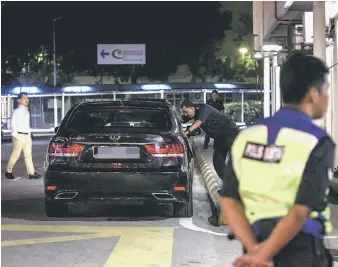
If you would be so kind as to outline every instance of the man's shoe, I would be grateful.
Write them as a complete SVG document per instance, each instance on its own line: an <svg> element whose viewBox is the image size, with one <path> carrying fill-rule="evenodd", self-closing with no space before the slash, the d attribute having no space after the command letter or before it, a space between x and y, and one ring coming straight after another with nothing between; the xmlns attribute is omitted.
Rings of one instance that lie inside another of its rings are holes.
<svg viewBox="0 0 338 267"><path fill-rule="evenodd" d="M220 226L219 224L219 220L218 215L213 215L209 217L208 220L209 224L211 224L213 226Z"/></svg>
<svg viewBox="0 0 338 267"><path fill-rule="evenodd" d="M5 175L6 178L12 180L16 179L15 178L15 176L11 173L6 172Z"/></svg>
<svg viewBox="0 0 338 267"><path fill-rule="evenodd" d="M208 149L208 144L204 144L203 149Z"/></svg>
<svg viewBox="0 0 338 267"><path fill-rule="evenodd" d="M40 175L35 172L33 175L29 175L29 179L40 179L41 177L41 175Z"/></svg>

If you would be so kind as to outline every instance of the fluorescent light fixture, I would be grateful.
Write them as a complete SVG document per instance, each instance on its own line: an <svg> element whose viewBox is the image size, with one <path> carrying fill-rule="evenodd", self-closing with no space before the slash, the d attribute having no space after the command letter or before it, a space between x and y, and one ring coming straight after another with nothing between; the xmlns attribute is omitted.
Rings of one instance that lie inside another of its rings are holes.
<svg viewBox="0 0 338 267"><path fill-rule="evenodd" d="M295 1L286 1L284 5L284 9L289 9L292 5L294 2Z"/></svg>
<svg viewBox="0 0 338 267"><path fill-rule="evenodd" d="M86 86L69 86L62 88L62 91L65 92L82 93L85 92L89 92L93 91L92 87Z"/></svg>
<svg viewBox="0 0 338 267"><path fill-rule="evenodd" d="M171 86L164 84L143 84L145 85L141 85L141 89L144 90L170 90L172 89Z"/></svg>
<svg viewBox="0 0 338 267"><path fill-rule="evenodd" d="M235 89L236 87L235 85L231 84L214 84L214 86L218 89Z"/></svg>
<svg viewBox="0 0 338 267"><path fill-rule="evenodd" d="M283 47L279 45L273 44L268 44L263 46L263 50L267 52L277 52L281 50L282 50Z"/></svg>
<svg viewBox="0 0 338 267"><path fill-rule="evenodd" d="M15 94L19 94L23 92L30 94L35 94L40 93L40 89L38 87L34 86L28 86L30 87L23 86L25 87L17 87L13 88L12 93Z"/></svg>
<svg viewBox="0 0 338 267"><path fill-rule="evenodd" d="M254 59L262 59L263 57L262 53L254 53L253 56Z"/></svg>

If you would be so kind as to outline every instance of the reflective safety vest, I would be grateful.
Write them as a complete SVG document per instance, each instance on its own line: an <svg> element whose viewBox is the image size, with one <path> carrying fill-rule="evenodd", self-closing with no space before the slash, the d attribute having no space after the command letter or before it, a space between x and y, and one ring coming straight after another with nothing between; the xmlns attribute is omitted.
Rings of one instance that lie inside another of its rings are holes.
<svg viewBox="0 0 338 267"><path fill-rule="evenodd" d="M327 136L326 132L322 129L312 124L311 120L304 114L298 111L287 109L280 109L272 118L268 118L240 132L232 147L231 153L233 168L239 183L239 193L245 208L245 212L249 221L254 227L260 220L267 219L278 219L284 217L289 211L294 204L305 167L311 153L321 138ZM332 225L330 219L330 211L328 207L320 213L312 212L309 218L306 222L303 228L304 232L320 237L324 234L332 231ZM327 188L327 195L329 191Z"/></svg>

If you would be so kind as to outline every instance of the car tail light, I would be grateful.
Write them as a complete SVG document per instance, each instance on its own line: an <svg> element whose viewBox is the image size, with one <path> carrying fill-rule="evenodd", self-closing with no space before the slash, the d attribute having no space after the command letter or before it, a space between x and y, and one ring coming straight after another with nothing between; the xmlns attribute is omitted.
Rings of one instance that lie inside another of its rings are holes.
<svg viewBox="0 0 338 267"><path fill-rule="evenodd" d="M85 146L81 144L72 144L58 143L54 143L52 142L49 146L48 152L54 156L71 157L77 156L84 150Z"/></svg>
<svg viewBox="0 0 338 267"><path fill-rule="evenodd" d="M146 149L148 153L155 157L183 157L185 150L185 148L183 144L179 143L168 143L170 144L165 143L161 143L159 144L151 144L145 145L145 149Z"/></svg>

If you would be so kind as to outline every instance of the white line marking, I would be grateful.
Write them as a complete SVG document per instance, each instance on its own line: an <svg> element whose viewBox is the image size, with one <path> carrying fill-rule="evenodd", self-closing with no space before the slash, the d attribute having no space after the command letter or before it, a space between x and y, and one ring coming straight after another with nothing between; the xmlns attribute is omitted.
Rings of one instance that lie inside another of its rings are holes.
<svg viewBox="0 0 338 267"><path fill-rule="evenodd" d="M338 239L338 236L325 236L324 239Z"/></svg>
<svg viewBox="0 0 338 267"><path fill-rule="evenodd" d="M16 181L22 179L20 178L24 178L20 176L18 177L17 177L14 179L7 179L11 181Z"/></svg>
<svg viewBox="0 0 338 267"><path fill-rule="evenodd" d="M214 235L221 236L228 236L228 234L224 233L219 233L215 232L202 228L199 227L193 224L192 218L180 218L179 220L179 224L183 227L193 231L202 232Z"/></svg>

